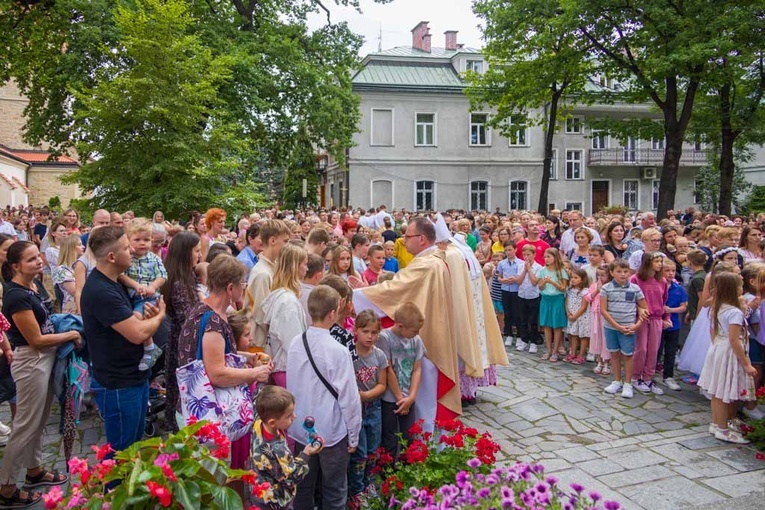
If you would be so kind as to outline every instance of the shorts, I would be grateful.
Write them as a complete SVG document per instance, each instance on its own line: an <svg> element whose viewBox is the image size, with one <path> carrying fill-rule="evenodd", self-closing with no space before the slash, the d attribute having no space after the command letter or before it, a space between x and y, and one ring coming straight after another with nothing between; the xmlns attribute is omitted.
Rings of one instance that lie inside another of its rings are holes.
<svg viewBox="0 0 765 510"><path fill-rule="evenodd" d="M159 295L155 294L154 296L147 298L143 298L136 295L132 299L133 311L139 313L142 317L144 313L144 306L146 303L150 303L155 306L157 306L159 299Z"/></svg>
<svg viewBox="0 0 765 510"><path fill-rule="evenodd" d="M606 347L609 352L617 352L621 351L622 354L626 356L632 356L635 350L636 334L626 335L614 329L603 327L606 343Z"/></svg>
<svg viewBox="0 0 765 510"><path fill-rule="evenodd" d="M765 363L765 347L758 343L756 339L752 338L749 342L749 353L748 353L750 360L753 365L761 365Z"/></svg>
<svg viewBox="0 0 765 510"><path fill-rule="evenodd" d="M494 309L494 310L496 314L503 314L504 312L502 301L494 300L492 301Z"/></svg>

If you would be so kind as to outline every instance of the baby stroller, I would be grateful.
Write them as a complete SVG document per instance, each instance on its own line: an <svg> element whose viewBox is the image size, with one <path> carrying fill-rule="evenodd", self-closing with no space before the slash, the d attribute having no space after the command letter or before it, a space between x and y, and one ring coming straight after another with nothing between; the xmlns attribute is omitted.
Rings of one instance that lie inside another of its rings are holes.
<svg viewBox="0 0 765 510"><path fill-rule="evenodd" d="M164 371L159 371L151 381L149 389L149 399L146 417L144 434L148 437L154 437L160 432L161 424L165 421L163 416L166 403L166 399L164 383Z"/></svg>

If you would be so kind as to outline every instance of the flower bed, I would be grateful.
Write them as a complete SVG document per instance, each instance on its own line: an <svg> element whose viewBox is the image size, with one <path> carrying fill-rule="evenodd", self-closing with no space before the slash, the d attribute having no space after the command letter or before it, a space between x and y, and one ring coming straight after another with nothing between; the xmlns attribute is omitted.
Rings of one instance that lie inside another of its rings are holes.
<svg viewBox="0 0 765 510"><path fill-rule="evenodd" d="M751 441L754 446L760 451L765 451L765 419L760 419L758 420L751 420L747 423L741 426L742 431L746 438ZM757 401L759 405L765 405L765 386L756 389ZM761 453L757 453L757 458L760 460L765 460L765 456Z"/></svg>

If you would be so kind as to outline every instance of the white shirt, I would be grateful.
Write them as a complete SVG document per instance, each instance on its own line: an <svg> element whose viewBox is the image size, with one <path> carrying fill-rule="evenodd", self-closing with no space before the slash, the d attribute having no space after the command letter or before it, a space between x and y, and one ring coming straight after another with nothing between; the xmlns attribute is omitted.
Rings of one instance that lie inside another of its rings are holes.
<svg viewBox="0 0 765 510"><path fill-rule="evenodd" d="M533 262L531 268L527 271L523 281L519 284L518 293L518 297L522 299L537 299L540 295L540 290L538 286L531 283L530 275L532 274L536 275L537 271L541 270L542 266L535 262Z"/></svg>
<svg viewBox="0 0 765 510"><path fill-rule="evenodd" d="M571 228L561 234L560 249L561 254L565 256L570 251L576 247L576 245L574 233L575 229ZM593 238L590 244L593 245L603 245L599 234L596 230L588 227L584 227L592 234Z"/></svg>
<svg viewBox="0 0 765 510"><path fill-rule="evenodd" d="M10 236L15 239L17 239L18 235L12 224L8 222L0 220L0 233L6 234Z"/></svg>
<svg viewBox="0 0 765 510"><path fill-rule="evenodd" d="M306 433L302 426L305 416L314 416L317 431L327 447L334 446L348 435L348 447L357 447L362 418L361 403L350 351L334 339L327 329L311 327L307 331L307 341L317 369L338 394L338 399L334 398L318 377L309 360L302 339L302 335L298 335L291 341L287 359L287 388L295 397L295 413L297 417L289 429L289 435L302 444L306 443Z"/></svg>

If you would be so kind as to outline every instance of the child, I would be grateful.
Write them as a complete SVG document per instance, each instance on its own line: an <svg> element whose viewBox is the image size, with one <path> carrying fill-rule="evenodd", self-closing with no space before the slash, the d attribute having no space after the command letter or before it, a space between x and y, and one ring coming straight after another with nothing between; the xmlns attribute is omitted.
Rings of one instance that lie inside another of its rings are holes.
<svg viewBox="0 0 765 510"><path fill-rule="evenodd" d="M504 244L506 258L500 262L497 269L498 275L498 279L501 284L503 309L505 316L504 326L505 346L512 347L514 340L513 336L514 330L519 333L518 304L518 288L520 280L518 278L522 270L523 264L516 258L516 242L512 240L507 240Z"/></svg>
<svg viewBox="0 0 765 510"><path fill-rule="evenodd" d="M568 287L569 275L563 268L563 263L559 250L554 248L548 248L544 254L545 267L540 269L531 278L532 284L538 285L541 295L539 317L539 325L544 328L546 352L542 355L542 359L552 362L558 362L558 352L561 346L563 338L563 330L567 325L567 319L565 305L565 291Z"/></svg>
<svg viewBox="0 0 765 510"><path fill-rule="evenodd" d="M663 276L662 271L665 255L659 252L650 253L646 252L642 256L640 265L635 275L629 280L640 288L645 298L648 314L644 319L642 327L637 330L635 349L633 361L633 384L640 392L661 395L665 392L652 381L655 374L660 341L663 329L672 326L669 315L665 310L665 304L667 300L668 285Z"/></svg>
<svg viewBox="0 0 765 510"><path fill-rule="evenodd" d="M381 321L372 310L365 310L357 315L355 324L356 350L359 358L353 363L362 406L362 424L358 447L351 455L349 470L349 490L352 503L358 503L358 496L369 486L371 468L374 463L367 460L374 459L375 453L381 442L381 397L387 388L387 374L388 360L382 350L375 346L381 331Z"/></svg>
<svg viewBox="0 0 765 510"><path fill-rule="evenodd" d="M289 426L288 435L296 440L297 451L303 448L309 437L303 425L305 417L313 416L317 433L324 441L324 449L317 455L309 457L309 473L298 486L294 508L344 508L347 502L348 482L346 473L351 451L357 447L361 425L361 405L351 358L347 348L337 343L329 333L329 328L337 322L337 311L341 303L340 295L330 287L320 284L309 294L308 307L313 323L302 337L298 336L291 342L287 358L287 389L295 395L295 410L298 420ZM314 503L314 496L317 483L321 486L322 501ZM342 466L342 470L338 473L337 466Z"/></svg>
<svg viewBox="0 0 765 510"><path fill-rule="evenodd" d="M588 254L589 262L581 267L581 269L585 270L587 274L589 282L595 282L597 278L596 269L605 263L604 259L605 249L602 245L594 245L589 248Z"/></svg>
<svg viewBox="0 0 765 510"><path fill-rule="evenodd" d="M688 299L686 291L676 280L676 263L666 258L663 265L663 275L669 286L664 311L670 314L671 326L663 330L659 352L659 356L663 355L663 384L671 390L678 391L682 389L674 379L674 366L678 347L681 322L680 315L686 311Z"/></svg>
<svg viewBox="0 0 765 510"><path fill-rule="evenodd" d="M383 270L391 272L396 274L399 270L399 265L398 261L394 256L395 243L392 241L386 241L384 244L384 249L385 263L383 266Z"/></svg>
<svg viewBox="0 0 765 510"><path fill-rule="evenodd" d="M521 340L518 341L516 349L521 352L528 347L529 353L534 354L538 353L538 344L541 343L539 336L539 315L540 293L539 289L532 281L532 277L543 267L535 262L536 248L533 244L526 244L522 249L522 253L524 265L519 277L520 281L518 295Z"/></svg>
<svg viewBox="0 0 765 510"><path fill-rule="evenodd" d="M580 268L571 270L570 285L566 292L565 302L568 321L568 326L567 330L569 338L570 350L564 361L579 365L583 364L589 347L589 340L591 327L589 314L587 312L588 302L585 298L589 285L589 279L586 271Z"/></svg>
<svg viewBox="0 0 765 510"><path fill-rule="evenodd" d="M394 326L383 331L379 338L379 347L385 353L388 360L387 388L382 398L382 447L396 459L399 449L398 433L402 434L405 441L409 442L409 429L415 423L414 404L420 384L421 374L421 361L425 354L425 349L422 341L418 334L424 322L424 315L413 302L405 302L394 311Z"/></svg>
<svg viewBox="0 0 765 510"><path fill-rule="evenodd" d="M378 281L379 276L383 270L385 261L384 248L379 245L371 245L368 250L368 256L369 266L363 271L362 276L368 283L370 285L376 285Z"/></svg>
<svg viewBox="0 0 765 510"><path fill-rule="evenodd" d="M353 256L351 251L348 247L342 246L338 246L333 250L332 261L328 273L337 275L347 282L353 287L361 287L366 286L366 282L360 274L356 272L351 261Z"/></svg>
<svg viewBox="0 0 765 510"><path fill-rule="evenodd" d="M351 240L352 256L352 264L356 273L363 274L367 268L366 259L368 254L368 250L370 246L370 242L366 235L362 234L355 234Z"/></svg>
<svg viewBox="0 0 765 510"><path fill-rule="evenodd" d="M167 274L161 259L149 250L151 245L152 225L148 220L136 219L129 223L126 230L130 245L131 255L131 265L118 279L119 283L128 288L134 308L134 313L142 317L145 302L156 304L160 295L159 290L167 279ZM153 338L144 341L144 354L139 366L139 371L145 371L150 369L162 353L161 349L154 345Z"/></svg>
<svg viewBox="0 0 765 510"><path fill-rule="evenodd" d="M688 255L691 249L689 239L685 237L676 237L674 245L676 250L675 257L676 261L682 266L681 275L683 287L687 290L690 280L693 275L693 271L688 260Z"/></svg>
<svg viewBox="0 0 765 510"><path fill-rule="evenodd" d="M490 262L486 262L482 267L484 278L489 288L491 287L491 283L495 268L494 264Z"/></svg>
<svg viewBox="0 0 765 510"><path fill-rule="evenodd" d="M352 300L353 291L348 284L336 275L326 275L319 283L319 285L325 285L334 289L340 296L340 302L336 316L337 322L331 325L329 329L329 334L339 343L347 348L351 354L352 360L355 362L358 356L356 350L353 334L344 327L353 307Z"/></svg>
<svg viewBox="0 0 765 510"><path fill-rule="evenodd" d="M308 458L322 451L323 445L306 445L298 456L294 457L287 444L285 432L295 420L295 400L293 395L284 388L274 385L268 385L261 390L256 399L255 406L258 418L253 425L251 455L255 473L255 484L260 485L268 482L269 487L260 494L255 493L254 508L270 510L275 509L290 508L297 491L297 486L309 472Z"/></svg>
<svg viewBox="0 0 765 510"><path fill-rule="evenodd" d="M633 374L633 355L635 351L635 342L636 332L642 323L642 316L647 314L645 299L641 289L635 284L630 282L631 271L628 261L624 259L616 259L610 264L609 269L612 280L601 287L600 307L604 322L604 334L607 348L611 354L611 362L613 377L612 383L603 390L610 394L615 394L620 391L623 398L633 398L633 388L631 383ZM625 378L622 384L621 371L621 363L624 358Z"/></svg>
<svg viewBox="0 0 765 510"><path fill-rule="evenodd" d="M758 263L748 263L742 271L744 298L746 304L749 344L748 355L751 363L757 372L754 378L755 387L761 387L765 349L757 340L760 327L760 310L761 296L765 286L765 265ZM742 411L744 415L751 419L761 419L765 417L765 413L758 409L755 401L747 401Z"/></svg>
<svg viewBox="0 0 765 510"><path fill-rule="evenodd" d="M494 268L489 288L494 310L499 324L500 331L504 331L504 310L502 300L502 295L501 284L499 281L499 274L497 271L499 264L504 258L504 250L492 253L492 259Z"/></svg>
<svg viewBox="0 0 765 510"><path fill-rule="evenodd" d="M197 282L196 291L200 301L202 301L209 296L209 291L207 285L207 270L210 263L204 262L200 262L194 267L194 271L197 278Z"/></svg>
<svg viewBox="0 0 765 510"><path fill-rule="evenodd" d="M746 335L744 331L744 313L741 309L739 298L742 294L742 280L739 275L730 273L721 273L715 276L715 291L710 315L713 326L713 338L712 345L707 355L698 385L712 396L711 410L713 415L709 430L719 440L740 444L750 443L734 428L729 428L728 422L736 416L739 400L749 400L748 395L751 386L746 381L757 374L746 353Z"/></svg>
<svg viewBox="0 0 765 510"><path fill-rule="evenodd" d="M597 365L593 370L594 373L600 375L611 375L610 362L611 357L610 353L606 347L603 329L603 320L600 307L600 293L603 285L607 284L611 280L610 273L607 266L599 266L596 271L597 279L591 285L585 298L588 301L590 310L591 330L590 354L596 359Z"/></svg>

